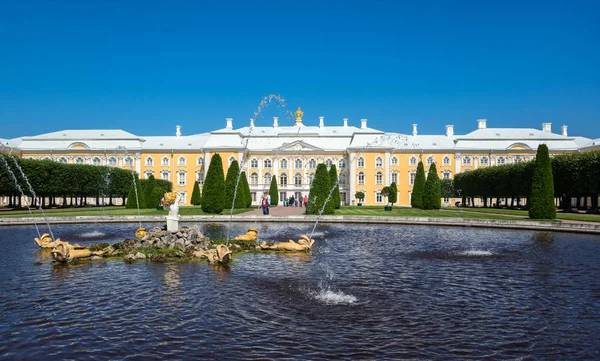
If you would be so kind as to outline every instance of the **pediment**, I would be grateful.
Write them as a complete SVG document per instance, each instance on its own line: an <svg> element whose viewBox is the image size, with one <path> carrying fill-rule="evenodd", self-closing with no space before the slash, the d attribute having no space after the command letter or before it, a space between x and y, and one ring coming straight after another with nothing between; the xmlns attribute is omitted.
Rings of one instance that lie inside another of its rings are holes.
<svg viewBox="0 0 600 361"><path fill-rule="evenodd" d="M322 151L324 150L320 148L307 143L303 141L299 140L300 141L296 141L289 143L285 143L280 147L276 149L277 151L288 152L305 152Z"/></svg>

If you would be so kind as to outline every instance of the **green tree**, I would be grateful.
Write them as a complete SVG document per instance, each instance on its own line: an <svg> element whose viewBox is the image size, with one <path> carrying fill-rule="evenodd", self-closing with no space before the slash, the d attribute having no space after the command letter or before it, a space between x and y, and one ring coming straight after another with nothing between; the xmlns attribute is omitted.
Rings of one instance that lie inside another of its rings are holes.
<svg viewBox="0 0 600 361"><path fill-rule="evenodd" d="M129 190L127 198L126 207L128 209L137 209L137 208L141 209L145 208L145 200L140 180L139 179L137 173L135 173L135 186L133 182L134 181L130 174L130 183ZM137 197L135 196L137 191Z"/></svg>
<svg viewBox="0 0 600 361"><path fill-rule="evenodd" d="M390 192L388 196L388 201L393 207L393 204L397 202L397 196L398 192L396 183L394 182L393 181L389 187L390 188Z"/></svg>
<svg viewBox="0 0 600 361"><path fill-rule="evenodd" d="M415 178L412 192L411 197L411 207L423 209L423 199L425 183L425 176L424 167L422 161L418 162L417 172Z"/></svg>
<svg viewBox="0 0 600 361"><path fill-rule="evenodd" d="M437 172L436 164L432 163L429 170L426 182L424 187L423 200L423 209L441 209L441 198L440 181Z"/></svg>
<svg viewBox="0 0 600 361"><path fill-rule="evenodd" d="M338 180L338 175L337 171L336 166L335 164L332 164L330 169L329 172L330 181L332 188L335 184L335 189L334 189L330 200L333 204L335 209L340 209L341 205L341 200L339 187Z"/></svg>
<svg viewBox="0 0 600 361"><path fill-rule="evenodd" d="M271 201L270 205L274 206L278 205L279 201L279 193L277 183L276 176L272 176L269 191L270 196L271 194Z"/></svg>
<svg viewBox="0 0 600 361"><path fill-rule="evenodd" d="M323 210L322 214L329 215L334 214L335 208L332 202L326 202L331 186L330 180L326 165L320 162L317 167L315 174L315 177L311 186L308 199L308 206L306 209L306 214L316 215Z"/></svg>
<svg viewBox="0 0 600 361"><path fill-rule="evenodd" d="M225 194L226 192L225 207L227 209L236 208L234 202L234 197L235 195L236 204L238 204L238 198L242 199L243 195L241 194L239 184L238 187L237 194L235 194L236 190L236 186L238 179L240 171L238 161L234 159L229 167L225 181Z"/></svg>
<svg viewBox="0 0 600 361"><path fill-rule="evenodd" d="M441 197L444 198L452 198L456 197L456 193L454 188L454 184L453 180L449 179L441 179L440 182Z"/></svg>
<svg viewBox="0 0 600 361"><path fill-rule="evenodd" d="M220 214L224 209L226 200L225 187L225 182L224 178L222 160L220 155L217 153L212 156L203 189L202 201L201 205L202 209L205 213Z"/></svg>
<svg viewBox="0 0 600 361"><path fill-rule="evenodd" d="M358 203L361 204L365 197L365 193L361 191L357 191L355 194L355 198L358 199Z"/></svg>
<svg viewBox="0 0 600 361"><path fill-rule="evenodd" d="M190 202L192 205L196 205L196 206L201 204L201 195L198 182L196 181L195 180Z"/></svg>
<svg viewBox="0 0 600 361"><path fill-rule="evenodd" d="M247 177L245 171L243 171L241 175L240 184L241 189L242 187L243 196L245 196L241 199L245 201L244 206L246 208L250 208L252 204L252 198L250 189Z"/></svg>
<svg viewBox="0 0 600 361"><path fill-rule="evenodd" d="M544 143L538 146L533 173L529 204L529 217L532 219L556 219L556 210L554 202L554 189L552 169L548 148Z"/></svg>
<svg viewBox="0 0 600 361"><path fill-rule="evenodd" d="M150 175L148 179L143 182L143 191L145 200L145 204L146 208L155 208L159 206L158 202L155 202L155 200L153 196L154 188L156 187L156 183L155 179L153 175Z"/></svg>

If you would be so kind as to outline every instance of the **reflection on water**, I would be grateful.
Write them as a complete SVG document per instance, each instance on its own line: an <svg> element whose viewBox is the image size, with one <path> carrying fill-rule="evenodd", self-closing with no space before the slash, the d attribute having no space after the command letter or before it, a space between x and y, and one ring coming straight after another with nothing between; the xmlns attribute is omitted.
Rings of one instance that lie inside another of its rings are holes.
<svg viewBox="0 0 600 361"><path fill-rule="evenodd" d="M160 264L145 260L130 264L118 261L71 264L52 264L48 250L39 250L31 241L34 234L29 227L7 227L0 235L0 262L4 270L0 291L0 359L268 359L522 359L534 355L540 359L599 359L600 342L593 336L600 332L600 260L600 243L598 237L555 233L407 226L340 225L319 227L313 254L260 253L239 255L226 267L210 266L202 262ZM119 241L134 234L137 225L55 226L57 236L84 244ZM259 223L260 239L278 241L296 240L311 227L300 224L286 225ZM213 238L244 233L256 224L232 224L229 231L224 224L201 224L202 231Z"/></svg>

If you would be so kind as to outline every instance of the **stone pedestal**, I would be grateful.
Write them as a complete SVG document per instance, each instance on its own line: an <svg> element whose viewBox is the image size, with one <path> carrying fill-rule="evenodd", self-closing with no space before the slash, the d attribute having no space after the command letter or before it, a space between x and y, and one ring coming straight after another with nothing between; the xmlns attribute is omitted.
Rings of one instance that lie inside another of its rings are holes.
<svg viewBox="0 0 600 361"><path fill-rule="evenodd" d="M166 217L167 225L167 230L170 231L179 231L179 215L175 216L170 216L170 215Z"/></svg>

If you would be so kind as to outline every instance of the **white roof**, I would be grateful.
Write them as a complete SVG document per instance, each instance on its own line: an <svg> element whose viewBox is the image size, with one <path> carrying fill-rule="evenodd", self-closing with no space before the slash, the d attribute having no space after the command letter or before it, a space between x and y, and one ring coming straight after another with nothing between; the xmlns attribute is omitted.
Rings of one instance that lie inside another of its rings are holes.
<svg viewBox="0 0 600 361"><path fill-rule="evenodd" d="M486 140L491 139L495 140L500 139L512 139L516 140L535 139L562 139L569 138L564 136L531 128L485 128L483 129L478 129L463 136L456 136L457 139L469 139Z"/></svg>
<svg viewBox="0 0 600 361"><path fill-rule="evenodd" d="M203 149L210 136L207 132L203 134L176 137L178 136L153 136L143 137L144 141L141 147L145 150L198 150Z"/></svg>
<svg viewBox="0 0 600 361"><path fill-rule="evenodd" d="M28 137L23 137L24 140L28 140L32 139L37 140L63 140L67 139L72 140L103 139L139 139L140 137L119 129L109 129L105 130L65 130L49 133Z"/></svg>

